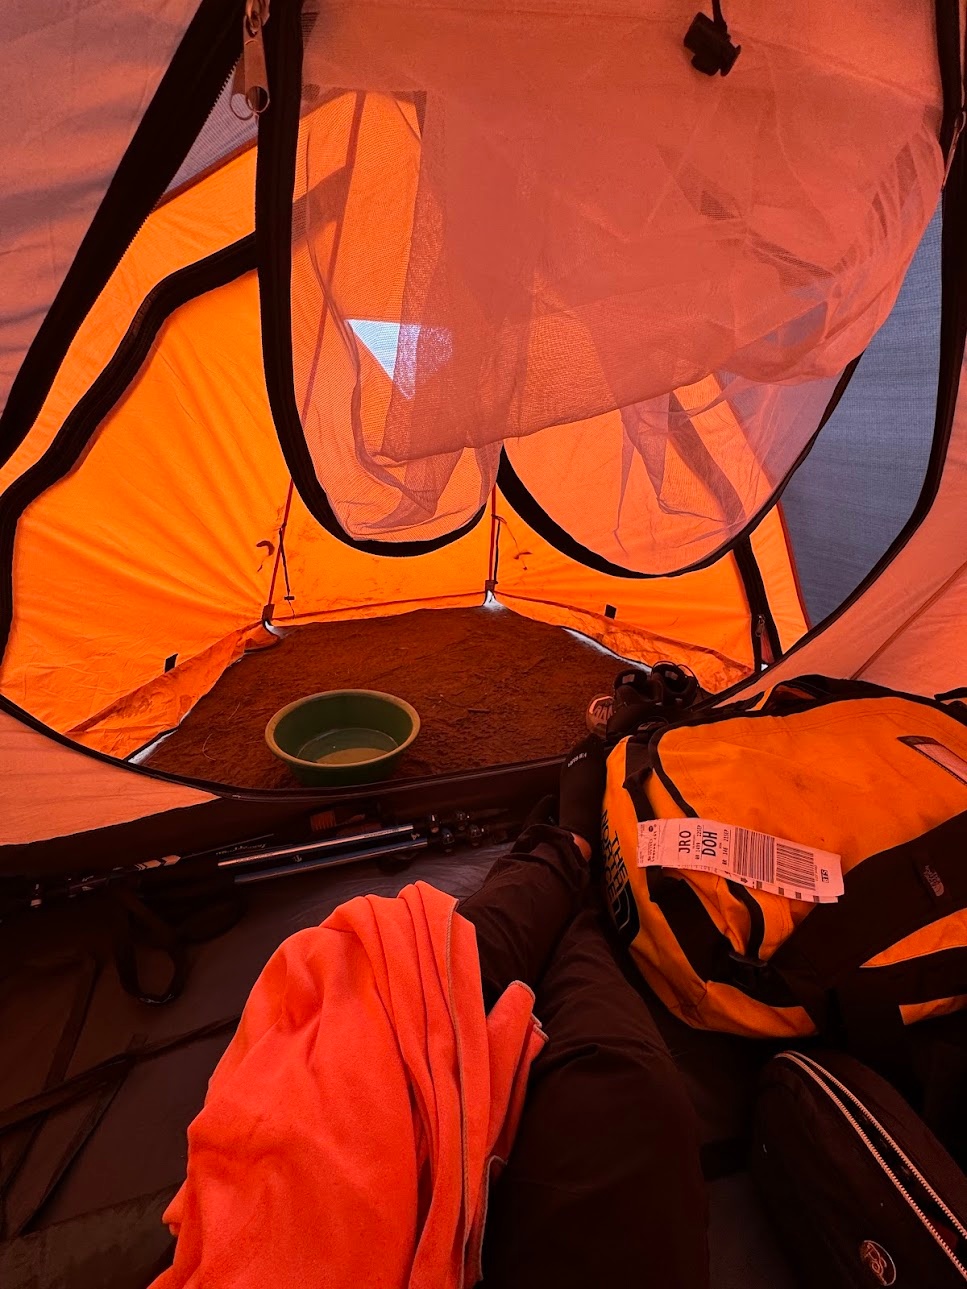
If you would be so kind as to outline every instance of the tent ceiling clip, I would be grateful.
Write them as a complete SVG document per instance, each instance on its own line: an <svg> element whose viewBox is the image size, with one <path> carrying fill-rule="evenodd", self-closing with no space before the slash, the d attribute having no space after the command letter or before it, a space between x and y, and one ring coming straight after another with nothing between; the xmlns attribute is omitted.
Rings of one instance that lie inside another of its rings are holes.
<svg viewBox="0 0 967 1289"><path fill-rule="evenodd" d="M698 13L693 20L684 39L684 45L693 54L692 65L703 74L710 76L720 74L724 77L731 71L741 51L741 46L735 45L730 38L727 24L722 13L720 0L713 0L713 15L711 19L704 13Z"/></svg>

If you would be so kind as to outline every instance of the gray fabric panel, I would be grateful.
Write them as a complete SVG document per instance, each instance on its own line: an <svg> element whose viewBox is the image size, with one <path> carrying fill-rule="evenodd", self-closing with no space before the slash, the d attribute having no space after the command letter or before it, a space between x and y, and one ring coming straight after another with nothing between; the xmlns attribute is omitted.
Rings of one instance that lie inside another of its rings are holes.
<svg viewBox="0 0 967 1289"><path fill-rule="evenodd" d="M193 967L183 996L166 1007L147 1007L124 993L111 966L102 971L69 1073L74 1073L124 1050L138 1033L154 1041L184 1033L239 1012L267 960L285 937L322 922L340 903L369 892L394 897L404 886L421 879L461 899L476 890L506 845L461 849L452 855L424 854L408 865L365 863L287 877L249 887L249 909L230 932L192 949ZM176 1188L185 1173L185 1128L201 1107L210 1074L229 1038L229 1033L168 1054L131 1071L92 1138L44 1211L43 1224L67 1220L165 1186ZM24 915L8 926L0 954L0 980L12 964L31 961L38 972L45 961L90 948L109 958L110 920L103 902L94 897ZM51 1116L34 1145L31 1162L7 1202L25 1204L52 1169L91 1102ZM7 998L0 1010L4 1036L14 1061L27 1059L22 1047L37 1040L27 1022L28 1004L38 1009L40 1000ZM51 997L48 1022L55 1041L62 1027L67 995ZM4 1105L36 1089L13 1086Z"/></svg>
<svg viewBox="0 0 967 1289"><path fill-rule="evenodd" d="M926 231L889 318L870 344L840 404L783 495L783 505L807 609L814 624L833 612L864 578L903 527L919 495L929 455L935 416L940 314L940 209Z"/></svg>
<svg viewBox="0 0 967 1289"><path fill-rule="evenodd" d="M178 189L202 172L244 145L254 143L257 135L257 119L254 115L240 120L232 106L232 93L233 83L230 79L223 89L198 137L166 191L170 193ZM236 108L244 109L244 105L236 103Z"/></svg>
<svg viewBox="0 0 967 1289"><path fill-rule="evenodd" d="M709 1187L709 1244L711 1268L711 1289L795 1289L796 1282L789 1264L775 1238L748 1174L743 1173L711 1183Z"/></svg>
<svg viewBox="0 0 967 1289"><path fill-rule="evenodd" d="M134 1069L90 1142L44 1214L43 1223L78 1220L78 1238L69 1226L21 1241L4 1251L13 1285L31 1289L47 1282L54 1242L63 1236L78 1253L84 1241L96 1248L104 1246L108 1207L126 1203L124 1256L118 1260L115 1289L130 1289L130 1267L155 1256L167 1239L154 1204L129 1199L153 1185L172 1193L185 1175L185 1126L201 1106L210 1073L229 1037L225 1035ZM133 1033L176 1034L240 1009L264 962L285 936L322 921L339 903L370 891L392 896L412 881L425 880L461 898L473 892L506 846L501 845L437 856L423 855L405 868L364 864L283 879L253 888L249 913L230 933L196 949L194 969L184 996L168 1008L146 1008L123 994L111 969L103 972L73 1067L77 1070L125 1047ZM746 1175L716 1181L710 1186L712 1287L718 1289L791 1289L792 1282ZM97 900L44 910L19 920L0 960L87 949L101 938ZM43 1135L51 1135L50 1152L55 1157L64 1146L56 1115ZM88 1284L82 1264L78 1277L49 1280L68 1289Z"/></svg>
<svg viewBox="0 0 967 1289"><path fill-rule="evenodd" d="M0 1245L0 1283L6 1289L122 1289L140 1289L151 1282L170 1261L173 1239L160 1219L174 1191L170 1186L158 1193L139 1197L121 1205L50 1226L42 1231Z"/></svg>

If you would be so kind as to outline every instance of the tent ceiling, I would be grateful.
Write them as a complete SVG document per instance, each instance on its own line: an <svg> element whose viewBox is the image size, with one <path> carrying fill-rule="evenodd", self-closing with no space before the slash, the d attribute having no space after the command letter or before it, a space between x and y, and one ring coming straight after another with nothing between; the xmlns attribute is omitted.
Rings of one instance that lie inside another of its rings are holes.
<svg viewBox="0 0 967 1289"><path fill-rule="evenodd" d="M6 5L0 55L0 82L17 116L0 135L0 225L3 247L3 308L0 312L0 408L27 350L64 279L90 222L197 6L197 0L154 0L148 7L136 0L87 0L56 3Z"/></svg>

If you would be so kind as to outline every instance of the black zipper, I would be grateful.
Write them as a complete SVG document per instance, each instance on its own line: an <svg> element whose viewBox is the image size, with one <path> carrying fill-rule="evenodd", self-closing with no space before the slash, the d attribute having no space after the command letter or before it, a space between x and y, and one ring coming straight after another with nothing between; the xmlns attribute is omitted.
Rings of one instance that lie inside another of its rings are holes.
<svg viewBox="0 0 967 1289"><path fill-rule="evenodd" d="M0 660L6 648L13 619L13 564L17 525L26 508L77 464L102 423L129 386L149 354L159 330L171 313L193 298L225 284L255 268L255 238L253 234L165 278L145 298L109 363L70 413L45 454L9 486L0 498Z"/></svg>
<svg viewBox="0 0 967 1289"><path fill-rule="evenodd" d="M804 1052L784 1051L775 1058L795 1065L824 1092L919 1223L924 1235L934 1240L940 1253L947 1258L962 1280L967 1281L967 1228L929 1181L913 1159L853 1091L816 1060ZM952 1238L952 1247L942 1238L945 1229Z"/></svg>
<svg viewBox="0 0 967 1289"><path fill-rule="evenodd" d="M774 662L781 656L782 650L777 628L769 603L762 576L751 545L751 539L747 537L735 545L733 553L749 606L754 670L756 674L761 671L763 662ZM770 655L766 658L766 645Z"/></svg>
<svg viewBox="0 0 967 1289"><path fill-rule="evenodd" d="M274 0L271 19L263 31L271 104L260 117L255 200L263 360L269 403L281 449L293 481L310 513L330 534L344 544L362 552L389 557L419 556L448 546L474 529L486 514L486 499L471 519L457 529L433 539L403 541L363 540L353 539L341 525L317 477L306 442L294 392L291 322L291 244L292 208L301 101L303 46L300 0Z"/></svg>
<svg viewBox="0 0 967 1289"><path fill-rule="evenodd" d="M179 169L228 80L241 52L244 0L202 0L121 161L60 288L21 364L0 419L0 466L4 465L27 436L48 394L74 336L137 233Z"/></svg>
<svg viewBox="0 0 967 1289"><path fill-rule="evenodd" d="M961 60L962 56L960 28L960 0L936 0L935 11L938 60L943 100L943 109L939 137L940 146L946 160L950 160L957 143L964 119L964 67Z"/></svg>
<svg viewBox="0 0 967 1289"><path fill-rule="evenodd" d="M940 368L934 436L923 484L916 504L904 527L867 575L838 608L814 626L787 651L785 658L792 657L847 613L892 563L917 531L929 512L938 493L948 450L958 395L967 334L967 241L964 237L964 223L967 218L967 151L961 134L944 193L942 243ZM746 687L750 681L739 681L717 697L716 701L723 702ZM967 400L966 381L963 393Z"/></svg>

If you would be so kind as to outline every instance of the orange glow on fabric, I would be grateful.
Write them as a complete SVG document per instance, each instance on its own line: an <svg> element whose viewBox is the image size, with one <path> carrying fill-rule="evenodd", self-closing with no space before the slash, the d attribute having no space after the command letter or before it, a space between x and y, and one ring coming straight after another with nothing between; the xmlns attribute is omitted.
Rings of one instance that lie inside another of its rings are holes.
<svg viewBox="0 0 967 1289"><path fill-rule="evenodd" d="M531 1013L533 994L523 984L513 983L485 1016L474 928L455 912L456 900L420 882L393 899L361 897L339 908L319 927L296 933L275 952L252 991L238 1029L211 1079L205 1105L189 1129L187 1180L164 1215L178 1239L173 1266L156 1280L153 1289L265 1289L301 1289L316 1283L331 1289L417 1285L459 1289L479 1280L481 1240L493 1163L507 1156L519 1119L530 1065L545 1040Z"/></svg>

